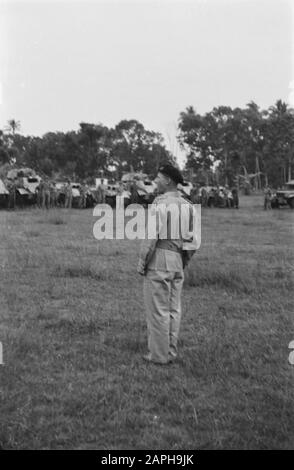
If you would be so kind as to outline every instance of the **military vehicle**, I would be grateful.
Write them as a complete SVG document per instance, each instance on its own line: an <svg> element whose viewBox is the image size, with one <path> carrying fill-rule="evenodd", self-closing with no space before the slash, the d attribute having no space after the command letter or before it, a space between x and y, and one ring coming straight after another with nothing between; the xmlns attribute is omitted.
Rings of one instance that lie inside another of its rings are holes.
<svg viewBox="0 0 294 470"><path fill-rule="evenodd" d="M63 206L65 205L65 201L66 185L68 183L59 181L55 183L55 187L57 194L56 198L57 200L57 205L59 206Z"/></svg>
<svg viewBox="0 0 294 470"><path fill-rule="evenodd" d="M272 204L275 207L277 207L289 205L291 209L294 209L294 180L292 180L284 184L283 189L276 192L276 196Z"/></svg>
<svg viewBox="0 0 294 470"><path fill-rule="evenodd" d="M137 181L136 184L137 196L137 200L136 202L145 206L152 203L154 199L155 199L157 186L154 182L146 178L147 179Z"/></svg>
<svg viewBox="0 0 294 470"><path fill-rule="evenodd" d="M141 173L132 172L124 175L121 180L124 186L125 191L127 191L130 195L130 203L136 203L141 204L146 207L148 204L152 203L156 195L156 184L148 178L147 174Z"/></svg>
<svg viewBox="0 0 294 470"><path fill-rule="evenodd" d="M131 202L131 193L129 189L129 185L121 181L119 182L111 182L107 185L106 189L105 198L106 203L110 205L111 207L115 207L116 205L116 200L117 196L123 198L124 206L125 207L127 207Z"/></svg>
<svg viewBox="0 0 294 470"><path fill-rule="evenodd" d="M73 182L69 184L71 184L72 192L72 207L78 208L79 206L80 208L80 203L81 195L80 191L81 185L80 183Z"/></svg>
<svg viewBox="0 0 294 470"><path fill-rule="evenodd" d="M27 168L15 168L8 171L7 175L7 179L15 184L16 196L16 204L21 206L36 203L37 197L37 188L41 180L40 176L37 175L33 169Z"/></svg>
<svg viewBox="0 0 294 470"><path fill-rule="evenodd" d="M115 182L113 182L107 184L105 192L105 203L111 206L111 207L115 207L116 205L116 197L119 193L119 184Z"/></svg>
<svg viewBox="0 0 294 470"><path fill-rule="evenodd" d="M31 194L35 194L38 186L39 186L41 179L41 177L37 175L35 175L31 176L23 177L23 184L25 189L29 190Z"/></svg>
<svg viewBox="0 0 294 470"><path fill-rule="evenodd" d="M96 187L88 187L86 194L86 208L92 208L97 202L97 191Z"/></svg>
<svg viewBox="0 0 294 470"><path fill-rule="evenodd" d="M41 177L35 174L35 175L23 177L23 184L24 188L28 193L26 197L27 197L27 201L31 204L35 204L37 201L37 189L40 183L41 179Z"/></svg>

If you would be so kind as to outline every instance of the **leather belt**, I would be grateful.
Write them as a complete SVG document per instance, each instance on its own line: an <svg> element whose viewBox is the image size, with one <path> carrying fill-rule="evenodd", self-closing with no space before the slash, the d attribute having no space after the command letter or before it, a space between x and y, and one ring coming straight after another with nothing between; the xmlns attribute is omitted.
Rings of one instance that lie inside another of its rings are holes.
<svg viewBox="0 0 294 470"><path fill-rule="evenodd" d="M177 246L172 240L163 239L159 239L157 242L156 247L157 248L163 249L175 252L182 253L182 249Z"/></svg>

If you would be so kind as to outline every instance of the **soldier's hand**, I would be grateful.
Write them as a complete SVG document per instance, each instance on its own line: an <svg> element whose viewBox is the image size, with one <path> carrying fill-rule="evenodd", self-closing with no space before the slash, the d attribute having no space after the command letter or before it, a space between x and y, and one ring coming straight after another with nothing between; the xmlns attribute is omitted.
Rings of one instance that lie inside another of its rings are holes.
<svg viewBox="0 0 294 470"><path fill-rule="evenodd" d="M145 275L145 266L142 260L140 259L138 263L137 270L137 272L141 275Z"/></svg>
<svg viewBox="0 0 294 470"><path fill-rule="evenodd" d="M192 257L196 251L197 250L183 250L182 252L182 256L183 268L184 270L188 265Z"/></svg>

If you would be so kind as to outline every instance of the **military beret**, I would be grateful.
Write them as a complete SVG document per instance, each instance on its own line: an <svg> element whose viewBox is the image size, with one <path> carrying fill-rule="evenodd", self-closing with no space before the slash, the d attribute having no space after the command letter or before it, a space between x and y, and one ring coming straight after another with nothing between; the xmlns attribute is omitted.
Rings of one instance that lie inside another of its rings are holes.
<svg viewBox="0 0 294 470"><path fill-rule="evenodd" d="M159 167L158 172L162 173L163 175L167 176L173 180L176 184L182 184L183 182L183 178L181 172L175 167L169 164L167 164Z"/></svg>

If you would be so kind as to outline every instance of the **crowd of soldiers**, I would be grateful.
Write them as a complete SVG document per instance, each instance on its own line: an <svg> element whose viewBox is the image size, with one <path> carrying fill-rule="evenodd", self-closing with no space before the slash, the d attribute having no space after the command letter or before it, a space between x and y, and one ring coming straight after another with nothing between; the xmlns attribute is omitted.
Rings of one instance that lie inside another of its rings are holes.
<svg viewBox="0 0 294 470"><path fill-rule="evenodd" d="M11 209L18 207L22 208L26 205L30 205L43 209L57 208L57 207L69 209L73 207L80 208L92 207L98 203L110 203L115 205L115 197L123 193L126 198L126 203L132 203L136 202L151 203L156 194L156 188L154 194L146 194L143 199L138 196L139 182L124 182L114 183L107 186L106 180L101 179L98 186L94 188L89 186L84 180L82 183L71 183L69 179L64 183L59 183L44 177L36 184L33 191L30 191L24 183L24 179L20 176L13 180L6 179L4 183L9 193L7 207ZM194 184L190 191L190 194L183 194L193 203L201 204L204 207L239 208L239 202L238 191L236 187L229 189L228 186L223 187L219 186L198 186Z"/></svg>
<svg viewBox="0 0 294 470"><path fill-rule="evenodd" d="M156 188L152 186L153 182L149 179L149 192L144 193L144 181L113 181L108 183L106 179L101 179L96 187L91 187L84 181L80 183L72 183L69 179L62 183L51 180L47 176L42 177L33 176L35 182L33 187L28 187L20 170L15 178L7 178L0 182L0 206L10 209L17 207L22 208L28 205L42 209L58 208L69 208L75 207L81 209L94 206L99 203L108 203L115 208L116 196L122 195L125 199L125 205L132 203L139 203L145 206L153 201L156 194ZM181 190L182 195L193 203L206 207L232 208L239 209L239 196L237 187L219 186L207 186L196 184L187 183ZM267 185L264 189L264 211L280 206L278 204L276 192ZM144 194L140 196L140 190Z"/></svg>
<svg viewBox="0 0 294 470"><path fill-rule="evenodd" d="M36 189L36 203L37 207L47 209L56 207L60 207L71 208L73 199L73 190L70 182L66 183L59 188L57 187L55 182L51 182L48 180L42 180L39 185ZM83 200L81 196L80 200L83 208Z"/></svg>
<svg viewBox="0 0 294 470"><path fill-rule="evenodd" d="M124 194L127 203L136 202L135 193L135 187L133 183L114 182L108 184L107 180L102 178L95 187L89 185L84 181L80 183L73 183L69 180L63 183L53 181L45 176L41 179L40 177L33 177L35 182L33 186L28 186L28 178L22 175L14 178L7 178L2 182L6 191L4 202L1 206L9 209L20 208L27 206L37 207L41 209L60 208L67 208L69 209L73 207L81 209L94 206L95 204L104 203L115 205L116 196Z"/></svg>
<svg viewBox="0 0 294 470"><path fill-rule="evenodd" d="M212 187L210 186L204 186L198 187L194 184L191 193L190 198L193 203L201 204L202 207L209 207L234 208L239 209L239 196L237 186L230 189L227 185L223 187L221 186Z"/></svg>
<svg viewBox="0 0 294 470"><path fill-rule="evenodd" d="M22 177L13 180L5 179L4 184L8 192L6 205L8 209L12 209L16 207L22 208L28 205L34 206L43 209L58 208L70 208L74 207L83 208L93 206L95 202L105 202L105 186L98 187L95 191L84 182L80 184L74 184L69 181L62 183L57 183L46 178L42 179L35 188L34 192L29 191L25 186Z"/></svg>
<svg viewBox="0 0 294 470"><path fill-rule="evenodd" d="M264 189L264 210L269 210L277 208L279 208L279 204L277 194L277 190L273 189L268 185L266 185ZM278 192L280 189L281 188L278 188Z"/></svg>

